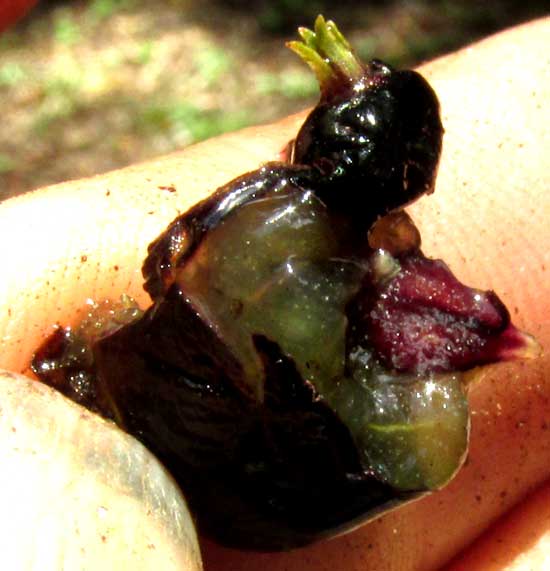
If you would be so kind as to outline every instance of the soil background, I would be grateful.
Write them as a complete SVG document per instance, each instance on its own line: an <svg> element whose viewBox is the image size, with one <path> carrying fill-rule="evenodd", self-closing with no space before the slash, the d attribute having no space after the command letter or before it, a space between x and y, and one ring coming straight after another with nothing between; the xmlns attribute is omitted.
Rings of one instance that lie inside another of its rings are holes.
<svg viewBox="0 0 550 571"><path fill-rule="evenodd" d="M546 2L506 0L452 2L448 0L340 1L306 0L41 0L37 8L14 28L0 35L0 101L3 109L0 127L0 200L48 184L99 173L169 152L209 137L252 124L268 122L316 103L318 85L307 67L283 45L285 41L296 37L296 25L311 26L318 12L336 21L363 59L376 57L396 66L410 66L465 45L494 32L548 13Z"/></svg>

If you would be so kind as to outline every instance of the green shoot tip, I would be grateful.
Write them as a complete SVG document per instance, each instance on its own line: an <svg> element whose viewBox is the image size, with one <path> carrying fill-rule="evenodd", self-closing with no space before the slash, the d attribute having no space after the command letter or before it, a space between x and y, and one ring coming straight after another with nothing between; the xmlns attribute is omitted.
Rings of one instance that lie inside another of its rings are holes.
<svg viewBox="0 0 550 571"><path fill-rule="evenodd" d="M304 62L309 65L316 75L320 85L322 94L332 91L337 83L344 81L354 82L360 79L364 74L363 66L355 55L351 46L332 20L327 20L320 14L315 21L313 30L301 26L297 31L302 40L288 42L287 46L301 57Z"/></svg>

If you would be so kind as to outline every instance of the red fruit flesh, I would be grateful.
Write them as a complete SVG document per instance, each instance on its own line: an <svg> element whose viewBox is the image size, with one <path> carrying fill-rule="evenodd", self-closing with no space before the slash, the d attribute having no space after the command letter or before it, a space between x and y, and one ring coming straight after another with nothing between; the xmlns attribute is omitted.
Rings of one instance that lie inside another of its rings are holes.
<svg viewBox="0 0 550 571"><path fill-rule="evenodd" d="M443 261L431 260L417 254L400 260L401 269L395 277L376 286L362 298L360 304L366 335L383 364L387 367L398 371L423 374L428 371L441 372L464 370L484 364L506 360L527 352L532 345L530 338L511 325L509 312L494 293L470 288L459 282Z"/></svg>

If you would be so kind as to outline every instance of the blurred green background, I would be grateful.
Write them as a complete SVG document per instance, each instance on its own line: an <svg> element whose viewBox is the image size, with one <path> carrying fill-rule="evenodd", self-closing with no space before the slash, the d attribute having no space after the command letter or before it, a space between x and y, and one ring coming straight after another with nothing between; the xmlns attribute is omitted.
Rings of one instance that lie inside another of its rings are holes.
<svg viewBox="0 0 550 571"><path fill-rule="evenodd" d="M363 58L377 57L400 66L409 66L459 47L501 29L547 13L547 2L506 0L452 2L448 0L373 0L369 2L312 0L41 0L38 8L18 26L0 36L0 100L3 106L0 133L0 199L43 185L97 173L166 153L222 132L275 119L316 103L317 87L308 69L284 45L285 40L294 38L297 24L311 26L317 12L335 20Z"/></svg>

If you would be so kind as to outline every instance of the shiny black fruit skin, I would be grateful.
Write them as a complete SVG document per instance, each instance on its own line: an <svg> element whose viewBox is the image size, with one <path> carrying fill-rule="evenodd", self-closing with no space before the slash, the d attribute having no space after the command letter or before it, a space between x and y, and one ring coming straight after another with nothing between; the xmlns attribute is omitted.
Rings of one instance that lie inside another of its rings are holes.
<svg viewBox="0 0 550 571"><path fill-rule="evenodd" d="M311 165L323 174L318 193L329 207L361 216L366 212L375 212L380 215L405 205L422 195L433 191L442 144L443 129L440 118L438 100L432 88L420 74L412 70L396 71L375 59L366 66L365 79L358 83L348 85L344 91L322 99L306 119L295 140L292 156L293 163Z"/></svg>

